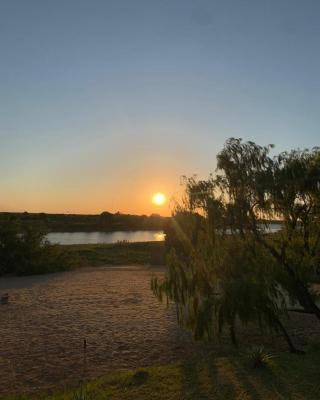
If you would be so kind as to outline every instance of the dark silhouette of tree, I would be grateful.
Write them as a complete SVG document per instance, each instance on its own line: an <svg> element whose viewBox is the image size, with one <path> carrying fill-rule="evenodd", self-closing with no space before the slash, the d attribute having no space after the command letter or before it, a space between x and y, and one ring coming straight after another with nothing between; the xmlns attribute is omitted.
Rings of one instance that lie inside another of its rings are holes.
<svg viewBox="0 0 320 400"><path fill-rule="evenodd" d="M292 352L297 352L280 318L287 314L287 296L294 302L299 302L305 312L310 312L320 318L319 312L311 286L319 260L320 230L319 226L320 158L318 149L290 152L271 158L269 153L272 146L261 147L253 143L231 138L227 141L222 151L218 154L217 174L199 182L195 177L185 178L186 196L182 204L178 205L174 213L171 227L167 232L167 247L171 248L168 260L169 270L164 280L152 279L152 289L159 299L166 297L176 302L179 322L193 330L195 337L214 336L228 326L233 344L237 344L235 328L238 320L245 324L252 322L258 323L261 328L268 328L282 332ZM271 222L280 220L282 229L278 232L271 233Z"/></svg>
<svg viewBox="0 0 320 400"><path fill-rule="evenodd" d="M293 301L298 301L305 311L316 315L320 320L320 310L315 303L314 294L309 286L318 266L320 247L320 227L319 223L320 211L320 154L319 149L285 152L273 158L269 158L269 150L272 146L262 147L250 142L244 143L239 139L230 139L218 157L218 167L223 173L217 177L219 189L226 196L232 209L233 225L240 231L241 235L253 236L253 240L263 246L273 258L277 265L277 280L287 291ZM266 235L265 231L270 227L270 219L282 220L283 225L281 231L274 235ZM264 225L265 229L261 229L261 219L265 220Z"/></svg>

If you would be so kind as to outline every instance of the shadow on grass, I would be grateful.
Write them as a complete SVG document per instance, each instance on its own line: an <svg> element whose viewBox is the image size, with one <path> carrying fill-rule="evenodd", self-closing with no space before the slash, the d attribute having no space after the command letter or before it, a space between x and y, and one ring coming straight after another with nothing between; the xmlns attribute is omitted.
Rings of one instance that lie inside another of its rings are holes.
<svg viewBox="0 0 320 400"><path fill-rule="evenodd" d="M205 363L189 363L181 365L182 387L182 392L181 394L183 399L196 399L203 400L216 398L220 398L222 390L226 395L226 399L230 399L234 398L235 394L233 386L227 382L219 383L219 372L213 361L209 366Z"/></svg>
<svg viewBox="0 0 320 400"><path fill-rule="evenodd" d="M312 393L315 393L315 387L309 391L299 387L299 383L295 378L295 373L290 371L290 373L284 368L272 365L261 369L256 369L249 365L246 358L237 356L239 357L219 357L218 359L208 358L199 363L189 363L181 365L182 387L181 399L197 399L201 400L210 399L252 399L256 400L265 399L316 399ZM295 362L298 363L301 356L288 355L290 358L289 363Z"/></svg>
<svg viewBox="0 0 320 400"><path fill-rule="evenodd" d="M262 398L269 398L290 399L292 394L287 383L276 373L272 367L272 365L264 368L254 368L247 362L237 359L229 359L228 362L236 380L240 383L243 389L250 397L252 399L258 400Z"/></svg>
<svg viewBox="0 0 320 400"><path fill-rule="evenodd" d="M306 356L300 356L282 352L276 357L264 368L254 368L246 355L233 352L228 355L216 357L209 353L204 354L201 360L197 359L179 364L171 364L146 368L133 371L120 371L112 373L96 381L88 382L88 387L85 391L79 387L74 390L64 392L57 396L47 397L41 397L42 400L92 400L147 400L151 399L158 400L231 400L235 399L242 400L285 400L316 400L320 399L320 382L319 368L320 352L317 347L310 349ZM9 399L18 400L18 397ZM75 392L78 397L74 398Z"/></svg>

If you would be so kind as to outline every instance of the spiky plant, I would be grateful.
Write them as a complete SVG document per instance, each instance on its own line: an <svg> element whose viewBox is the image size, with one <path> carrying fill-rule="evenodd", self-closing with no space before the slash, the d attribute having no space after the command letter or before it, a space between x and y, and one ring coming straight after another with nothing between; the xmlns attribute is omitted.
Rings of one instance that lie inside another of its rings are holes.
<svg viewBox="0 0 320 400"><path fill-rule="evenodd" d="M260 369L265 368L270 365L270 362L274 356L266 351L264 347L262 346L254 346L248 353L248 360L251 366L256 369Z"/></svg>

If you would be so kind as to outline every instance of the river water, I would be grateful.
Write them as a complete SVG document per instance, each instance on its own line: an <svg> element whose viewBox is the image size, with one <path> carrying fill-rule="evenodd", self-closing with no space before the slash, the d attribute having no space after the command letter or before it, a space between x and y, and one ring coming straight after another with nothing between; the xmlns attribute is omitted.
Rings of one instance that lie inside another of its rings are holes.
<svg viewBox="0 0 320 400"><path fill-rule="evenodd" d="M123 241L132 242L164 241L165 236L162 230L157 231L152 230L148 231L125 231L103 232L52 232L47 235L49 242L53 244L69 245L78 244L92 244L111 243L115 243Z"/></svg>
<svg viewBox="0 0 320 400"><path fill-rule="evenodd" d="M92 244L115 243L124 241L131 242L164 241L165 235L163 231L159 230L139 230L137 231L132 231L96 232L52 232L47 235L49 242L53 244L69 245L80 244ZM280 223L271 223L266 229L267 232L275 232L282 228Z"/></svg>

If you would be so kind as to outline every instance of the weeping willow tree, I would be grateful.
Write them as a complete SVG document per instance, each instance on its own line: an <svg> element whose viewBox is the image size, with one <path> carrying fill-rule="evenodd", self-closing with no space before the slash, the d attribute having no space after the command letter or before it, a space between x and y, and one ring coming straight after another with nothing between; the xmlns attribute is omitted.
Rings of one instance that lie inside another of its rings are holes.
<svg viewBox="0 0 320 400"><path fill-rule="evenodd" d="M287 292L293 303L298 302L305 312L313 314L320 320L320 310L315 301L316 296L311 287L312 280L319 271L320 235L320 155L319 147L312 150L293 150L271 158L269 152L272 146L262 147L250 142L244 143L239 139L230 139L218 156L218 170L222 172L217 178L218 185L232 209L233 224L238 229L242 236L251 236L253 240L264 248L273 259L277 266L277 273L275 278ZM282 222L282 229L276 235L264 234L271 230L271 223L274 219Z"/></svg>
<svg viewBox="0 0 320 400"><path fill-rule="evenodd" d="M313 313L319 317L315 296L311 289L311 282L318 264L319 256L319 176L320 159L318 150L286 153L273 158L268 155L272 146L262 147L252 142L243 142L239 139L229 139L217 158L217 174L204 181L193 178L185 179L185 200L175 208L171 230L167 232L167 245L170 249L168 260L168 271L163 281L153 277L152 290L160 300L164 298L173 300L176 304L179 323L192 330L196 338L213 337L228 329L233 343L237 346L236 331L236 321L244 324L257 323L261 329L271 329L282 333L293 353L297 351L280 319L288 313L288 296L293 303L298 302L304 311ZM271 233L271 223L274 219L281 221L282 228L279 232Z"/></svg>

